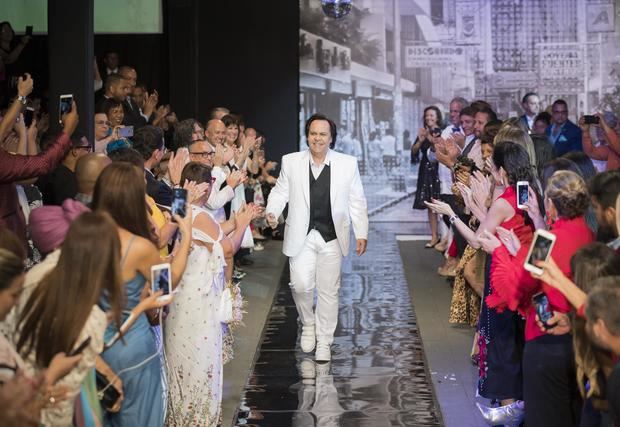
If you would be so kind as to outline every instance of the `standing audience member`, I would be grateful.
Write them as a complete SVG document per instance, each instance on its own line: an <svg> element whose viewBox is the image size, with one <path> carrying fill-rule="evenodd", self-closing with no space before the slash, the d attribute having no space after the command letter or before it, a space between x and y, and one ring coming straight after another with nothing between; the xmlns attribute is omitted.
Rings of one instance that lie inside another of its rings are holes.
<svg viewBox="0 0 620 427"><path fill-rule="evenodd" d="M558 157L570 151L582 151L582 133L580 128L568 119L568 107L566 101L559 99L552 104L552 124L547 128L546 133L554 148L555 155Z"/></svg>
<svg viewBox="0 0 620 427"><path fill-rule="evenodd" d="M519 118L524 128L530 133L532 132L534 125L536 116L537 116L540 110L540 99L537 93L533 92L529 92L524 95L521 105L525 113Z"/></svg>
<svg viewBox="0 0 620 427"><path fill-rule="evenodd" d="M620 140L614 128L617 124L617 119L610 113L594 115L599 118L599 124L586 124L583 116L579 119L579 123L582 133L583 149L586 154L595 161L606 161L604 170L614 170L620 168ZM596 134L603 142L596 145L592 138L591 130L593 126Z"/></svg>
<svg viewBox="0 0 620 427"><path fill-rule="evenodd" d="M442 113L436 106L430 106L425 108L423 115L423 127L418 130L418 135L414 143L411 148L412 154L415 156L418 152L422 153L418 175L416 193L413 206L413 209L422 210L427 210L430 228L431 228L431 241L424 246L427 248L432 248L440 242L440 237L438 234L438 219L436 214L428 208L425 204L433 199L438 198L441 192L441 185L438 174L438 164L437 160L431 160L429 156L433 147L432 137L441 135ZM385 144L383 144L384 148L384 160L385 158Z"/></svg>

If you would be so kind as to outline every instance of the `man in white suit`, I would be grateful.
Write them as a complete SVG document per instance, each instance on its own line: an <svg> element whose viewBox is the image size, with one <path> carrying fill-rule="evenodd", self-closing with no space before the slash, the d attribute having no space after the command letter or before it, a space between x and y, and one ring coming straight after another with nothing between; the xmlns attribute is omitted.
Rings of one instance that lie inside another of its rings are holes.
<svg viewBox="0 0 620 427"><path fill-rule="evenodd" d="M285 155L282 160L281 171L276 184L269 196L266 210L267 220L271 227L276 227L278 218L288 202L288 212L284 236L283 253L289 257L291 289L302 324L301 347L303 352L311 352L316 347L315 360L328 362L331 358L330 348L338 318L338 296L342 258L348 254L351 223L356 239L356 254L361 255L366 251L368 231L367 205L355 157L332 151L337 136L335 123L323 115L316 114L308 119L305 129L309 150ZM312 308L315 289L318 297L315 312Z"/></svg>

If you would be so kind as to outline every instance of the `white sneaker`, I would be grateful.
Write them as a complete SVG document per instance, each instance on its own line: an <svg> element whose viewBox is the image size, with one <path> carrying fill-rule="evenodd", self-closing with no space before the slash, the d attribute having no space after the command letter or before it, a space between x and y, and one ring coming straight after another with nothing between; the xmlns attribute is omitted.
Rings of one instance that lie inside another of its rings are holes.
<svg viewBox="0 0 620 427"><path fill-rule="evenodd" d="M316 343L315 328L314 324L309 326L302 326L302 332L300 341L300 345L303 352L308 353L313 351Z"/></svg>
<svg viewBox="0 0 620 427"><path fill-rule="evenodd" d="M315 354L315 361L320 362L328 362L331 360L331 356L330 345L325 343L320 342L317 344L317 348Z"/></svg>

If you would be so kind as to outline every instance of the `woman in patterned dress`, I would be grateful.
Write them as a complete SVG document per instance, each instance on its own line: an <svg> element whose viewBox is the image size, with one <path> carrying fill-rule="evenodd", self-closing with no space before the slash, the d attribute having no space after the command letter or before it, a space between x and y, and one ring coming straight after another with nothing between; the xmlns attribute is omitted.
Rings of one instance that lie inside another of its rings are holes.
<svg viewBox="0 0 620 427"><path fill-rule="evenodd" d="M225 259L231 257L239 249L244 232L257 212L253 207L242 207L233 219L219 225L203 206L210 196L210 186L203 196L192 203L193 219L192 248L187 265L164 325L165 349L168 384L168 406L166 422L167 426L216 426L220 419L222 392L222 327L218 311L221 294L225 287ZM190 162L183 170L181 182L211 183L210 168L197 162Z"/></svg>

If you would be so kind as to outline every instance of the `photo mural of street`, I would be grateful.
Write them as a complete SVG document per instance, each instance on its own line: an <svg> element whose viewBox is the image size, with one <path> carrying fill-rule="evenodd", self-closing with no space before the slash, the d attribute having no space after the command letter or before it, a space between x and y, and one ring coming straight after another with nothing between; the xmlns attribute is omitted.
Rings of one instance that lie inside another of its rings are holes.
<svg viewBox="0 0 620 427"><path fill-rule="evenodd" d="M563 98L568 102L570 119L604 109L620 112L620 0L352 0L350 13L338 19L325 16L319 0L300 0L299 70L300 130L300 149L306 149L303 123L312 114L320 112L333 118L338 125L337 150L357 157L368 199L370 215L399 211L390 208L396 203L408 209L412 218L425 219L423 212L410 210L416 185L417 165L411 163L410 148L422 123L422 110L434 104L446 115L450 100L458 95L468 100L483 99L489 102L503 119L521 115L521 99L525 93L533 91L540 94L543 109L549 107L554 99Z"/></svg>

